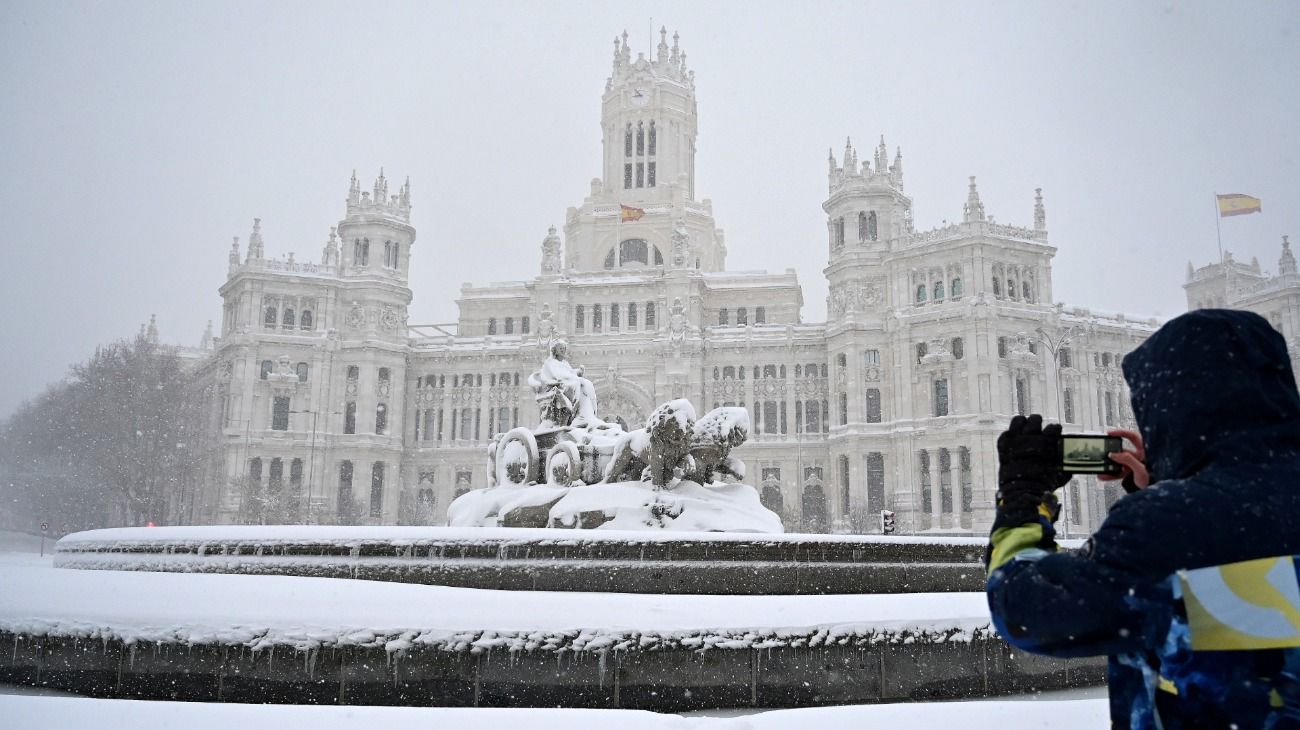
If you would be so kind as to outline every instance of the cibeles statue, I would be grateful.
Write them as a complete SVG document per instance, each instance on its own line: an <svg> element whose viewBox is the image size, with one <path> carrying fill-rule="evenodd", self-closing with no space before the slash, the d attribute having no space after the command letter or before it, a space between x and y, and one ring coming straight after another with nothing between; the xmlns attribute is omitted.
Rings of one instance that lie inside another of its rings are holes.
<svg viewBox="0 0 1300 730"><path fill-rule="evenodd" d="M597 400L594 385L583 376L583 368L571 365L567 360L568 346L565 340L556 340L551 344L550 354L540 369L529 375L528 383L533 389L541 411L542 426L568 426L589 428L604 425L597 415Z"/></svg>

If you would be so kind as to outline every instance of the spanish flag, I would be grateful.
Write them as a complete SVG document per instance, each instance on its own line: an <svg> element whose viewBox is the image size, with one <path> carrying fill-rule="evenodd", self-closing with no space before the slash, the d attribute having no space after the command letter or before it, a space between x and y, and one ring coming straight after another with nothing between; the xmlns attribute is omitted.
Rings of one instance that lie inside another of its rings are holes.
<svg viewBox="0 0 1300 730"><path fill-rule="evenodd" d="M1224 217L1249 214L1262 212L1261 199L1242 194L1217 194L1217 199L1220 216Z"/></svg>
<svg viewBox="0 0 1300 730"><path fill-rule="evenodd" d="M645 210L643 209L620 204L620 222L639 221L645 214Z"/></svg>

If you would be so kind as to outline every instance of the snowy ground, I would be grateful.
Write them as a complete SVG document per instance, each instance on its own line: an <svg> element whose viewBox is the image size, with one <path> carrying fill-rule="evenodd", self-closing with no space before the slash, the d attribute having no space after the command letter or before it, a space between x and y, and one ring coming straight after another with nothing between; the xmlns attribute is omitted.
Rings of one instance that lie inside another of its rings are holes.
<svg viewBox="0 0 1300 730"><path fill-rule="evenodd" d="M964 730L1042 729L1070 730L1108 726L1106 700L1098 699L1026 703L1011 701L873 705L765 711L734 717L687 717L630 710L404 708L219 704L0 695L0 716L8 727L93 728L100 730L183 727L192 730L342 730L355 728L397 730L448 726L460 730L517 727L575 730L804 730L810 727L876 727L927 728L960 726Z"/></svg>
<svg viewBox="0 0 1300 730"><path fill-rule="evenodd" d="M958 641L990 625L985 597L976 593L802 596L736 596L517 592L302 577L61 570L0 562L0 628L14 632L204 643L210 642L303 648L388 643L396 650L412 643L452 649L503 647L602 649L627 641L695 642L691 646L753 646L831 642L858 637L906 631L938 632Z"/></svg>

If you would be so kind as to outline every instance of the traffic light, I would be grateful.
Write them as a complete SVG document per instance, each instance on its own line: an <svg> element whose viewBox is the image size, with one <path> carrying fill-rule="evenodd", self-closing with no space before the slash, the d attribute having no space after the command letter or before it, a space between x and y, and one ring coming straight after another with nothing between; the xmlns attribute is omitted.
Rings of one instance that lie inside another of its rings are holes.
<svg viewBox="0 0 1300 730"><path fill-rule="evenodd" d="M881 534L893 534L895 531L895 512L888 510L880 510Z"/></svg>

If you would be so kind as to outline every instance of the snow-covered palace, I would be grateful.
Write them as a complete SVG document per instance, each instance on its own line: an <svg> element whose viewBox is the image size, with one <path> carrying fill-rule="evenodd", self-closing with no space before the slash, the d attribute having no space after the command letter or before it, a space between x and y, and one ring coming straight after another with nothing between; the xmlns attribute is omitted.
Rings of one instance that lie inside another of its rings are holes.
<svg viewBox="0 0 1300 730"><path fill-rule="evenodd" d="M828 322L802 322L802 292L794 272L728 271L723 233L695 186L697 117L694 77L677 42L663 31L654 57L633 57L625 36L616 40L612 70L602 96L603 169L583 201L568 210L562 234L552 228L540 243L538 275L530 281L462 288L455 325L407 325L409 257L416 254L409 182L392 195L382 174L368 191L353 176L344 217L332 231L319 263L268 257L256 222L242 258L238 238L231 248L221 330L210 365L221 410L215 471L199 507L201 521L248 520L251 504L278 506L276 519L383 524L440 524L453 497L487 483L486 448L494 433L537 422L537 408L526 382L554 338L563 337L596 389L602 417L638 426L657 403L684 396L703 409L732 404L749 408L754 426L750 441L736 452L766 504L782 515L788 530L880 532L880 510L894 510L899 533L987 531L996 484L995 439L1012 414L1039 411L1082 431L1132 425L1119 359L1151 333L1157 323L1053 305L1051 247L1041 193L1033 200L1031 226L994 224L970 177L959 222L928 230L914 229L912 201L904 192L903 156L881 145L862 156L850 145L829 160L825 234L829 288ZM1070 532L1081 532L1100 521L1109 495L1093 478L1077 478L1062 499Z"/></svg>

